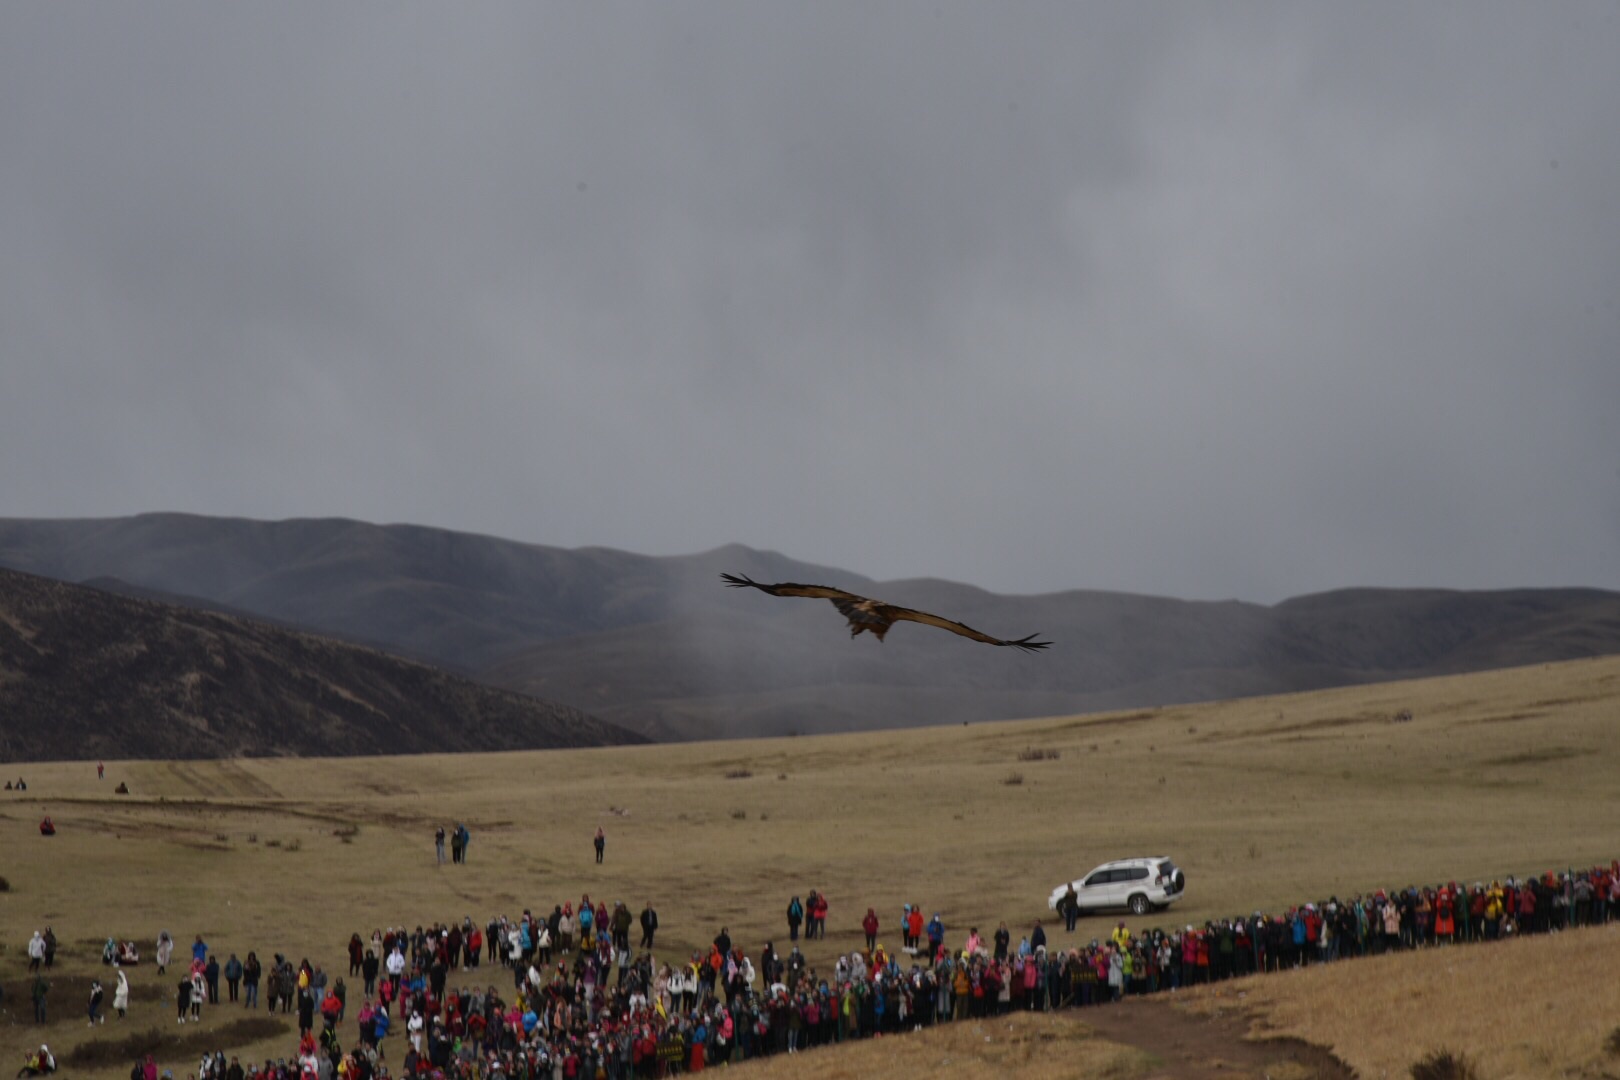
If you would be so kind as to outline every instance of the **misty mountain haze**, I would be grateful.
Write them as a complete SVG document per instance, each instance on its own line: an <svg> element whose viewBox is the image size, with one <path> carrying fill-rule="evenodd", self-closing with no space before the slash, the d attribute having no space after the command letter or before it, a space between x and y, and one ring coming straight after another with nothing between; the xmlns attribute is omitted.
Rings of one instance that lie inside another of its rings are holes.
<svg viewBox="0 0 1620 1080"><path fill-rule="evenodd" d="M1620 652L1620 595L1596 590L1345 590L1265 606L1081 591L1004 597L964 584L927 579L885 582L736 545L688 556L652 557L602 548L567 550L409 525L381 526L339 519L274 522L153 514L103 520L0 520L0 565L70 581L109 577L174 601L216 605L427 659L487 683L569 705L655 738L730 737L998 719L1269 693ZM722 587L720 572L838 586L961 621L999 637L1041 633L1055 644L1042 656L983 645L928 627L901 623L884 642L849 637L843 619L827 601L779 598Z"/></svg>

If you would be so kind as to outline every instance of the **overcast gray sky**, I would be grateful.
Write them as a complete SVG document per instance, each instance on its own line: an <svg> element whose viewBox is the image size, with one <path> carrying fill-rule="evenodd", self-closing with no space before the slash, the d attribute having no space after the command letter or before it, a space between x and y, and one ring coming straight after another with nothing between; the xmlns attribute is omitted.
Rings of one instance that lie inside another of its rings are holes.
<svg viewBox="0 0 1620 1080"><path fill-rule="evenodd" d="M937 575L1014 593L1089 587L1261 602L1341 585L1620 585L1620 4L1447 4L258 4L4 4L0 17L0 516L99 516L167 509L268 518L327 515L431 524L551 544L674 554L737 541L883 578Z"/></svg>

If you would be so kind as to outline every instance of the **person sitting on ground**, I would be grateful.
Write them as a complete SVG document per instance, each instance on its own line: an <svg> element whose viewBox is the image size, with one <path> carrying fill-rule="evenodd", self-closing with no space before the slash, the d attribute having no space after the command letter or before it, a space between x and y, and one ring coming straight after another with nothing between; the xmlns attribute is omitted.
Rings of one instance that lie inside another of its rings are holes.
<svg viewBox="0 0 1620 1080"><path fill-rule="evenodd" d="M48 814L43 817L39 825L39 830L42 836L54 836L56 833L56 827Z"/></svg>
<svg viewBox="0 0 1620 1080"><path fill-rule="evenodd" d="M24 1067L17 1073L18 1077L43 1075L54 1073L57 1068L56 1062L47 1045L42 1043L38 1051L25 1057Z"/></svg>

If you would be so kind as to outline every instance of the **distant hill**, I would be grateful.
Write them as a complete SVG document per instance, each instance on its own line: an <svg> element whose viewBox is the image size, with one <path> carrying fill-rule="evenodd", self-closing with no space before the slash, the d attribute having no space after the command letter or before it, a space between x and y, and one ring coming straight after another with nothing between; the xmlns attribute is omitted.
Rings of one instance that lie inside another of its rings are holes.
<svg viewBox="0 0 1620 1080"><path fill-rule="evenodd" d="M1189 601L1091 591L1003 597L965 584L926 579L877 583L858 574L735 545L696 555L659 558L600 548L569 550L414 526L381 526L339 519L272 522L153 514L106 520L0 520L0 565L74 582L104 576L192 603L219 605L441 664L485 682L560 701L656 738L727 737L998 719L1291 691L1620 653L1620 593L1577 589L1476 592L1360 589L1297 598L1277 605ZM838 585L954 618L1001 637L1040 632L1055 644L1040 656L992 648L924 627L901 624L882 642L850 638L830 604L722 588L721 571L742 572L763 581L794 580Z"/></svg>
<svg viewBox="0 0 1620 1080"><path fill-rule="evenodd" d="M641 741L640 737L578 711L466 680L388 654L243 618L122 595L0 569L0 761L109 758L211 758L244 755L354 755L607 745Z"/></svg>

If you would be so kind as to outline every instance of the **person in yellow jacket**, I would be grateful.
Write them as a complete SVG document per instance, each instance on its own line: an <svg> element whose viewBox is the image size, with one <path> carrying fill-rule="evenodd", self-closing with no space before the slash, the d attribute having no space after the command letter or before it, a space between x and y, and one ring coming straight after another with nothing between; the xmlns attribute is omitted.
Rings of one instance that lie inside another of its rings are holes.
<svg viewBox="0 0 1620 1080"><path fill-rule="evenodd" d="M1123 919L1111 934L1111 939L1118 949L1123 951L1128 949L1132 940L1132 936Z"/></svg>
<svg viewBox="0 0 1620 1080"><path fill-rule="evenodd" d="M1504 896L1500 881L1493 881L1486 893L1484 912L1486 923L1486 935L1488 939L1494 939L1499 935L1500 924L1504 909Z"/></svg>

